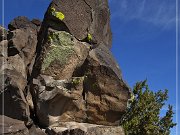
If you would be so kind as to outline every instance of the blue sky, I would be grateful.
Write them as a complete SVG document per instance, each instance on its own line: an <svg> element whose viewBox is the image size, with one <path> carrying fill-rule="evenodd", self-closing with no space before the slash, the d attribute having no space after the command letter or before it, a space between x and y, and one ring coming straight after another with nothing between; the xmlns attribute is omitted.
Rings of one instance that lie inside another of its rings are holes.
<svg viewBox="0 0 180 135"><path fill-rule="evenodd" d="M109 0L109 4L111 12L111 25L113 36L113 45L112 50L113 54L120 66L125 80L131 88L138 81L148 79L148 83L151 89L156 91L162 89L162 90L167 89L169 90L169 97L168 104L172 104L175 110L176 100L176 56L176 9L176 0ZM42 20L47 7L51 0L5 0L5 27L15 16L26 16L30 18L38 18ZM164 114L167 108L166 105L163 109L162 114ZM170 135L175 135L175 129L173 129ZM2 7L2 3L0 3L0 7ZM2 19L2 15L0 15L0 19Z"/></svg>

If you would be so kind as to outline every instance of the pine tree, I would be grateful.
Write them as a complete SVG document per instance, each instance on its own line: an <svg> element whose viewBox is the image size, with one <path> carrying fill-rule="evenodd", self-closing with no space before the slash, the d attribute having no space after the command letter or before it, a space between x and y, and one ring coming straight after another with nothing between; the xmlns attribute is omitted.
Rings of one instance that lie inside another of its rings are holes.
<svg viewBox="0 0 180 135"><path fill-rule="evenodd" d="M174 114L172 106L169 105L169 107L164 117L160 117L160 112L162 108L165 104L165 100L166 102L168 98L168 90L155 92L151 91L146 83L148 81L144 80L146 81L139 82L134 86L133 91L132 97L134 97L129 100L129 106L127 110L120 123L124 128L126 135L169 135L170 133L170 128L172 128L176 125L173 121L173 114Z"/></svg>

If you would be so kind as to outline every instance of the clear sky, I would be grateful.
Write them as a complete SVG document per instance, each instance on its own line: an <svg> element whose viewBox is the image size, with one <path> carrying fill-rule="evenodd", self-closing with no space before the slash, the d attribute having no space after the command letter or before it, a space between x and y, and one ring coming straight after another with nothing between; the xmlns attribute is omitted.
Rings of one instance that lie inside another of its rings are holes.
<svg viewBox="0 0 180 135"><path fill-rule="evenodd" d="M109 2L111 13L111 25L113 36L113 45L112 50L113 54L120 66L125 80L131 88L138 81L147 79L150 87L153 91L168 89L169 91L169 97L168 104L173 105L175 110L176 102L176 0L109 0ZM42 20L47 7L51 0L5 0L5 26L7 27L8 23L16 16L26 16L31 19L34 18L38 18ZM164 114L167 107L166 105L163 109L162 114ZM173 129L170 135L175 135L175 129ZM1 1L0 9L2 6L2 0ZM2 15L0 15L0 19L2 19Z"/></svg>

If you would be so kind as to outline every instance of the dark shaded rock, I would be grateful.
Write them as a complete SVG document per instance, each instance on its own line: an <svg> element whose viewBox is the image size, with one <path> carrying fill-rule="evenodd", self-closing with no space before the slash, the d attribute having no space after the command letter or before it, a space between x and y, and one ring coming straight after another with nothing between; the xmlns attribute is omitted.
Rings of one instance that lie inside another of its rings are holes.
<svg viewBox="0 0 180 135"><path fill-rule="evenodd" d="M26 98L26 94L27 94L25 89L27 86L27 76L28 78L27 70L28 64L30 64L33 57L36 49L37 39L36 30L32 29L28 25L26 29L17 29L8 33L8 47L7 45L7 41L5 40L1 42L1 53L3 57L1 59L1 63L3 63L2 69L1 76L2 83L0 99L1 99L0 104L0 108L2 114L2 97L4 94L4 114L9 117L16 119L22 120L26 122L26 126L27 125L31 124L29 107Z"/></svg>
<svg viewBox="0 0 180 135"><path fill-rule="evenodd" d="M34 125L29 129L29 135L47 135L43 130L39 128Z"/></svg>
<svg viewBox="0 0 180 135"><path fill-rule="evenodd" d="M24 121L16 120L18 119L13 119L9 117L2 115L0 115L0 134L7 135L47 135L43 130L39 128L34 125L29 129L25 126Z"/></svg>
<svg viewBox="0 0 180 135"><path fill-rule="evenodd" d="M122 127L118 126L107 126L91 124L85 123L69 122L65 122L63 123L57 123L47 128L46 132L50 135L125 135L123 130Z"/></svg>
<svg viewBox="0 0 180 135"><path fill-rule="evenodd" d="M70 31L70 33L76 37L78 39L83 39L87 37L88 32L87 30L91 23L91 9L86 3L84 0L71 1L67 0L68 1L63 1L53 0L53 1L49 8L48 9L46 17L47 21L52 20L59 21L63 21ZM52 14L52 12L51 8L55 8L55 12L61 12L64 14L65 18L62 20L58 20L57 17Z"/></svg>
<svg viewBox="0 0 180 135"><path fill-rule="evenodd" d="M6 40L7 38L7 30L4 28L0 26L0 43L2 40Z"/></svg>
<svg viewBox="0 0 180 135"><path fill-rule="evenodd" d="M28 28L24 29L17 29L13 31L11 31L9 35L8 48L8 56L13 56L17 54L19 54L24 60L26 66L31 63L32 60L34 56L36 50L37 40L37 33L34 29Z"/></svg>
<svg viewBox="0 0 180 135"><path fill-rule="evenodd" d="M0 115L0 134L11 135L29 135L29 132L25 125L23 121L18 120L14 119L11 118L6 116Z"/></svg>
<svg viewBox="0 0 180 135"><path fill-rule="evenodd" d="M54 30L58 27L53 27L52 23L52 21L54 25L59 24L55 22L63 22L66 26L71 34L75 36L77 39L81 40L85 39L88 35L89 34L91 35L93 42L98 44L101 43L109 47L111 47L111 39L110 20L110 15L107 0L104 1L100 0L91 1L81 0L74 1L68 0L65 1L53 0L46 13L44 21L47 25L47 26L51 26ZM61 13L65 16L64 17L63 19L59 19L55 13ZM61 27L60 24L59 27Z"/></svg>
<svg viewBox="0 0 180 135"><path fill-rule="evenodd" d="M25 80L27 78L26 67L26 66L23 59L19 56L21 55L16 54L18 55L11 56L7 58L8 63L7 61L7 63L13 67L11 68L15 68L14 71L18 72L22 75L20 76L23 76Z"/></svg>
<svg viewBox="0 0 180 135"><path fill-rule="evenodd" d="M82 65L73 72L74 77L70 76L67 78L58 78L50 74L46 75L47 74L41 75L33 81L34 87L37 87L37 99L36 103L37 107L37 115L40 123L44 126L49 126L58 121L62 121L66 122L71 121L84 122L97 124L108 125L118 125L119 121L126 109L127 102L130 95L128 86L124 82L122 79L120 70L117 64L113 58L111 53L106 47L102 45L93 50L89 52L89 55L83 65ZM69 71L71 74L71 70L66 70ZM56 69L60 69L60 67ZM67 68L66 66L63 68Z"/></svg>
<svg viewBox="0 0 180 135"><path fill-rule="evenodd" d="M124 113L126 109L127 105L127 102L130 96L129 89L122 79L119 67L113 58L112 55L108 49L104 46L99 46L99 47L90 51L89 55L86 61L82 67L74 74L77 75L82 75L80 74L84 69L84 73L87 77L84 83L84 93L86 104L86 113L87 115L86 122L91 123L106 125L118 125L120 119Z"/></svg>
<svg viewBox="0 0 180 135"><path fill-rule="evenodd" d="M32 19L32 21L31 22L37 26L40 26L41 25L41 21L38 19Z"/></svg>
<svg viewBox="0 0 180 135"><path fill-rule="evenodd" d="M12 31L12 30L24 28L29 28L29 27L36 30L37 28L37 26L30 21L27 17L21 16L16 17L13 21L12 20L8 26L8 29Z"/></svg>
<svg viewBox="0 0 180 135"><path fill-rule="evenodd" d="M5 115L12 118L22 120L28 122L29 120L29 114L30 116L29 108L26 101L24 94L24 90L26 85L26 80L20 73L15 70L13 70L13 69L14 68L9 66L9 67L4 70L4 74L1 74L1 79L4 80L4 87L1 87L0 93L1 91L0 98L0 112L2 116L2 111L3 105L4 103L4 115ZM2 99L4 95L4 101L2 104ZM7 69L10 68L12 68L12 69Z"/></svg>

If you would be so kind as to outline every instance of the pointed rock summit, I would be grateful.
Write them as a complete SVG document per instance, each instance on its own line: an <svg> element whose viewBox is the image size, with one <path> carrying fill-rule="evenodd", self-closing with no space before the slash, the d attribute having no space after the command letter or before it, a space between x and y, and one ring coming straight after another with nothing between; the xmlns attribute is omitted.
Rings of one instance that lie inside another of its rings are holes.
<svg viewBox="0 0 180 135"><path fill-rule="evenodd" d="M110 27L110 13L107 0L53 0L50 4L46 12L42 22L37 19L30 20L25 17L16 17L8 26L9 31L0 26L0 38L1 80L0 99L1 119L5 118L5 122L0 124L5 126L5 130L0 129L1 133L17 135L58 135L109 135L124 135L123 129L119 126L119 122L127 107L127 102L130 97L130 89L123 80L120 69L113 56L110 50L111 46L112 35ZM2 101L4 98L4 110Z"/></svg>

